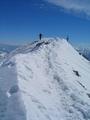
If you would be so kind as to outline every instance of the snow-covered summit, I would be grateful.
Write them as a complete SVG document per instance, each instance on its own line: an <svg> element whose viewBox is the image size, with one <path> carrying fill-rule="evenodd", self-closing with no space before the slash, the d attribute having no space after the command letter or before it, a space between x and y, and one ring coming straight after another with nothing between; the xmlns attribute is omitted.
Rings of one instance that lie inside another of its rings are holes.
<svg viewBox="0 0 90 120"><path fill-rule="evenodd" d="M36 41L31 44L23 46L23 47L17 49L11 53L4 59L0 68L0 98L1 96L0 103L0 120L90 120L90 63L77 52L66 40L58 38L45 38L40 41Z"/></svg>

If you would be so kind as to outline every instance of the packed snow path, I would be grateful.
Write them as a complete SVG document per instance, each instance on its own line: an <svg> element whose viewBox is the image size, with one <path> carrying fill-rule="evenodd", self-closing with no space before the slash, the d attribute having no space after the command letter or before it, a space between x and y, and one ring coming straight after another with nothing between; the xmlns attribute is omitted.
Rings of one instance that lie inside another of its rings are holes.
<svg viewBox="0 0 90 120"><path fill-rule="evenodd" d="M66 40L57 38L44 38L43 40L34 42L31 44L22 47L17 49L11 53L5 58L1 64L0 71L0 120L90 120L90 63L80 55L79 54Z"/></svg>

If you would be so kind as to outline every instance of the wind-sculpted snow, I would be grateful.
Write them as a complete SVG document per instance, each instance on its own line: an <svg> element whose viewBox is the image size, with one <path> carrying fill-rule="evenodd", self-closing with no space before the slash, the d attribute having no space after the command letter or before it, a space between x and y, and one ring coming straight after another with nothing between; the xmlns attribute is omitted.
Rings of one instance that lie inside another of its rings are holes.
<svg viewBox="0 0 90 120"><path fill-rule="evenodd" d="M0 68L0 98L1 96L0 103L0 120L90 120L90 64L86 59L79 55L79 54L66 40L57 38L44 38L43 40L34 42L35 43L30 44L18 49L10 54L9 56L4 59Z"/></svg>

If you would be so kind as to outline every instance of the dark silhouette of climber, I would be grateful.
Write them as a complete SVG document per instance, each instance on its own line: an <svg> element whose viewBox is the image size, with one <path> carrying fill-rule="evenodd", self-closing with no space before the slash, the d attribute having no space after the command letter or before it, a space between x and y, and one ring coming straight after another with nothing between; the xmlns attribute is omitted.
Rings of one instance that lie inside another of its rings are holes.
<svg viewBox="0 0 90 120"><path fill-rule="evenodd" d="M68 37L67 35L66 40L69 41L69 36Z"/></svg>
<svg viewBox="0 0 90 120"><path fill-rule="evenodd" d="M42 38L42 34L40 32L39 37L40 41Z"/></svg>

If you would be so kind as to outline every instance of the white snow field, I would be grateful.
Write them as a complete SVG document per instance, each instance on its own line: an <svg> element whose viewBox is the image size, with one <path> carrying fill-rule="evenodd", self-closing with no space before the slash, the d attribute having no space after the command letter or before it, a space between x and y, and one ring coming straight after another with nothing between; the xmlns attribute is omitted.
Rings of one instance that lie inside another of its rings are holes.
<svg viewBox="0 0 90 120"><path fill-rule="evenodd" d="M23 47L17 49L11 53L2 61L0 68L0 120L90 120L90 63L77 52L66 40L58 38L44 38L40 41L36 41L31 44L23 46Z"/></svg>

